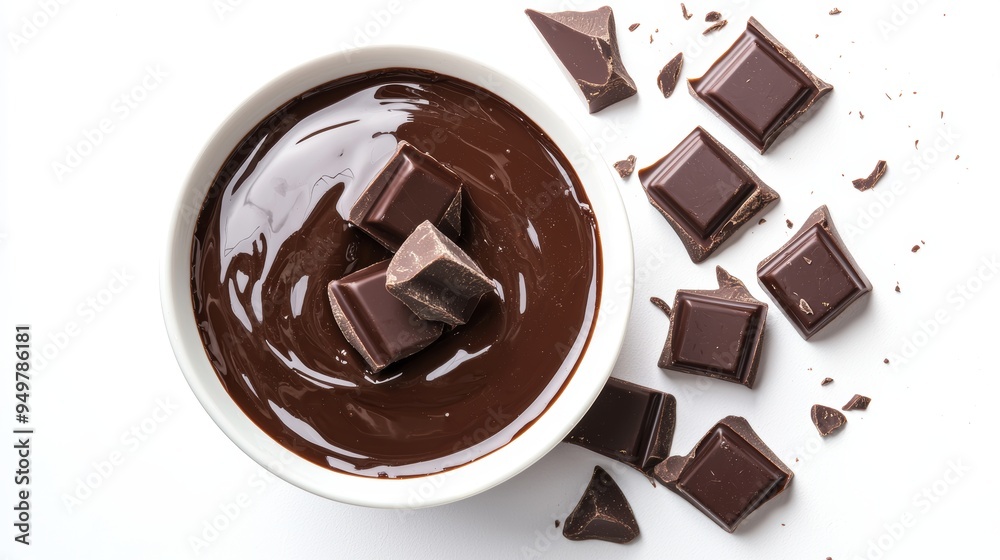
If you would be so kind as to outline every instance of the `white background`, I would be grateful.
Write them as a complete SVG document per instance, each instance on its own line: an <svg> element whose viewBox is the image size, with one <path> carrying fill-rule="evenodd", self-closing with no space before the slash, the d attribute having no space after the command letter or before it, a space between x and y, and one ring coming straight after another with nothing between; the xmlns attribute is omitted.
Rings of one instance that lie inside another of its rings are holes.
<svg viewBox="0 0 1000 560"><path fill-rule="evenodd" d="M0 439L0 556L14 558L632 558L963 558L994 544L996 481L997 284L985 262L997 262L995 149L996 4L917 0L772 2L687 1L696 18L684 22L676 2L620 2L615 6L622 54L640 95L592 116L521 10L595 9L599 2L509 2L188 0L167 3L8 0L0 10L3 132L0 234L0 339L12 347L14 324L32 324L37 361L32 380L31 547L14 543L13 437ZM636 239L635 313L614 375L670 392L679 398L675 453L686 453L714 422L727 414L742 414L797 474L790 490L758 511L730 536L677 496L582 449L563 444L524 473L491 491L452 505L409 513L360 509L320 499L268 475L227 440L196 402L173 359L162 324L158 296L158 269L171 205L199 151L228 113L265 82L306 60L368 43L422 44L463 53L533 83L554 104L567 105L595 138L589 164L606 165L631 153L648 166L700 123L737 154L783 197L765 216L701 265L692 265L673 231L647 202L636 176L618 183ZM870 299L814 340L804 343L772 304L756 389L660 371L655 364L669 324L647 301L652 294L671 300L676 288L714 288L714 266L723 265L768 302L754 278L755 264L787 240L811 211L824 202L875 290ZM699 76L738 35L752 14L835 90L810 119L762 157L683 89L664 101L655 84L657 72L677 51L685 51L684 78ZM635 510L643 535L630 546L566 541L553 527L576 503L595 463L611 469ZM868 412L850 412L847 428L821 441L808 418L812 403L841 407L855 392L873 397ZM15 429L13 374L0 383L0 432ZM889 161L889 172L875 190L859 194L849 180L867 175L879 158ZM703 38L704 13L715 8L731 21L722 31ZM106 119L112 127L99 138L88 132ZM77 161L66 152L83 144L84 155Z"/></svg>

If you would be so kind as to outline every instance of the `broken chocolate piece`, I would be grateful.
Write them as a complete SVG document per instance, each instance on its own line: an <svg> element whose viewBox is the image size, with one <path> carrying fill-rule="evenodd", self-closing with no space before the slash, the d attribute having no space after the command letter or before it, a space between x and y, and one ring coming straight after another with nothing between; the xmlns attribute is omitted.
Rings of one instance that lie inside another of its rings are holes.
<svg viewBox="0 0 1000 560"><path fill-rule="evenodd" d="M728 24L728 20L722 20L716 22L712 25L705 29L702 33L703 35L707 35L712 32L720 30Z"/></svg>
<svg viewBox="0 0 1000 560"><path fill-rule="evenodd" d="M839 411L832 408L817 404L812 407L811 412L811 418L820 435L825 437L847 424L847 418Z"/></svg>
<svg viewBox="0 0 1000 560"><path fill-rule="evenodd" d="M918 252L920 249L921 248L920 245L915 245L911 248L911 252L914 253Z"/></svg>
<svg viewBox="0 0 1000 560"><path fill-rule="evenodd" d="M715 425L688 455L671 457L654 468L653 474L656 479L691 503L731 534L747 516L786 488L793 478L793 473L763 442L743 417L728 416Z"/></svg>
<svg viewBox="0 0 1000 560"><path fill-rule="evenodd" d="M687 20L691 19L692 15L688 11L684 3L681 3L680 5L684 19Z"/></svg>
<svg viewBox="0 0 1000 560"><path fill-rule="evenodd" d="M841 409L845 411L860 410L866 410L871 402L871 398L856 393Z"/></svg>
<svg viewBox="0 0 1000 560"><path fill-rule="evenodd" d="M657 81L658 86L665 99L668 98L673 92L678 82L683 62L683 53L678 53L662 68L658 76Z"/></svg>
<svg viewBox="0 0 1000 560"><path fill-rule="evenodd" d="M611 377L595 402L584 417L564 440L621 462L645 473L669 456L675 424L676 399L671 395Z"/></svg>
<svg viewBox="0 0 1000 560"><path fill-rule="evenodd" d="M568 11L553 13L544 13L529 9L525 11L553 52L575 80L589 106L590 113L595 113L619 101L635 95L637 91L634 82L625 69L618 47L613 13L610 7L604 6L593 11L585 12Z"/></svg>
<svg viewBox="0 0 1000 560"><path fill-rule="evenodd" d="M826 206L822 206L813 212L799 231L776 252L759 263L757 273L759 282L804 339L808 339L838 316L851 304L873 290L871 284L846 248L835 228Z"/></svg>
<svg viewBox="0 0 1000 560"><path fill-rule="evenodd" d="M635 166L636 158L634 155L630 155L624 160L619 161L614 164L614 168L619 174L621 178L625 178L629 176L633 173Z"/></svg>
<svg viewBox="0 0 1000 560"><path fill-rule="evenodd" d="M853 180L853 186L860 191L865 191L874 187L887 170L887 163L883 160L879 160L874 169L867 178L861 178Z"/></svg>
<svg viewBox="0 0 1000 560"><path fill-rule="evenodd" d="M821 382L821 386L826 386L830 384L834 381L834 379L829 377L827 377Z"/></svg>
<svg viewBox="0 0 1000 560"><path fill-rule="evenodd" d="M494 289L494 285L475 262L457 245L443 234L428 221L423 221L401 246L391 260L386 273L386 289L401 301L420 318L429 321L440 321L453 327L467 323L483 295Z"/></svg>
<svg viewBox="0 0 1000 560"><path fill-rule="evenodd" d="M747 139L763 154L787 126L802 115L819 99L831 91L833 87L818 78L806 68L754 18L750 18L745 32L713 65L703 77L689 80L690 92Z"/></svg>
<svg viewBox="0 0 1000 560"><path fill-rule="evenodd" d="M588 540L595 539L620 544L627 544L639 536L639 527L632 510L620 488L607 472L599 466L595 466L592 478L578 504L566 519L563 529L563 535L570 540Z"/></svg>
<svg viewBox="0 0 1000 560"><path fill-rule="evenodd" d="M634 32L640 25L639 23L633 23L628 28L630 32Z"/></svg>
<svg viewBox="0 0 1000 560"><path fill-rule="evenodd" d="M669 153L651 166L639 171L639 176L651 204L660 211L680 237L692 261L696 263L704 261L741 227L771 203L779 199L778 194L769 187L738 158L701 127L697 127Z"/></svg>
<svg viewBox="0 0 1000 560"><path fill-rule="evenodd" d="M665 313L669 317L671 309L669 305L665 301L660 298L654 296L650 298L650 302L656 307Z"/></svg>
<svg viewBox="0 0 1000 560"><path fill-rule="evenodd" d="M349 221L390 250L395 251L422 221L428 220L448 235L457 238L461 232L461 197L462 181L456 174L432 157L420 151L408 142L399 141L395 151L384 166L375 176L349 212Z"/></svg>
<svg viewBox="0 0 1000 560"><path fill-rule="evenodd" d="M836 7L829 11L829 15L837 15L841 13L842 13L840 9Z"/></svg>
<svg viewBox="0 0 1000 560"><path fill-rule="evenodd" d="M328 283L328 294L335 319L348 342L356 349L371 367L373 372L377 372L394 362L411 355L428 346L442 334L444 324L420 320L407 306L390 294L386 288L386 272L389 266L389 260L385 260Z"/></svg>
<svg viewBox="0 0 1000 560"><path fill-rule="evenodd" d="M716 267L719 290L678 290L670 313L670 330L658 363L658 367L742 384L749 388L753 387L759 363L767 310L767 304L754 299L742 282L729 274L721 267Z"/></svg>
<svg viewBox="0 0 1000 560"><path fill-rule="evenodd" d="M711 11L706 14L705 19L706 22L714 22L718 21L722 18L722 14L717 11Z"/></svg>

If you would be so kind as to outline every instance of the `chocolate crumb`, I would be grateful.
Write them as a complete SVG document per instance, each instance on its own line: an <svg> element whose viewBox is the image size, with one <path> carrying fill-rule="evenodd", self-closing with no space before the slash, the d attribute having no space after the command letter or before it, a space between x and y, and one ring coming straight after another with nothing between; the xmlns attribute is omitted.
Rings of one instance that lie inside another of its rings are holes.
<svg viewBox="0 0 1000 560"><path fill-rule="evenodd" d="M874 169L867 178L860 178L852 181L854 187L860 191L866 191L872 189L885 173L887 170L887 163L883 160L879 160Z"/></svg>
<svg viewBox="0 0 1000 560"><path fill-rule="evenodd" d="M885 95L890 101L892 100L891 95L890 97L888 93L885 93Z"/></svg>
<svg viewBox="0 0 1000 560"><path fill-rule="evenodd" d="M914 253L918 252L919 251L921 247L919 245L915 245L911 248L911 252Z"/></svg>
<svg viewBox="0 0 1000 560"><path fill-rule="evenodd" d="M691 19L692 15L688 11L684 3L681 3L680 5L684 19L687 20Z"/></svg>
<svg viewBox="0 0 1000 560"><path fill-rule="evenodd" d="M766 223L766 219L762 218L758 221L758 225L764 225L762 224Z"/></svg>
<svg viewBox="0 0 1000 560"><path fill-rule="evenodd" d="M555 519L554 522L555 528L559 528L560 526L560 521L557 519Z"/></svg>
<svg viewBox="0 0 1000 560"><path fill-rule="evenodd" d="M702 33L703 35L707 35L712 32L720 30L726 26L728 22L727 20L721 20L706 28Z"/></svg>
<svg viewBox="0 0 1000 560"><path fill-rule="evenodd" d="M829 11L829 15L837 15L841 13L842 13L840 9L836 7Z"/></svg>
<svg viewBox="0 0 1000 560"><path fill-rule="evenodd" d="M859 116L862 121L864 119L864 115L862 111L859 110Z"/></svg>
<svg viewBox="0 0 1000 560"><path fill-rule="evenodd" d="M820 435L825 437L843 427L847 422L847 418L839 411L832 408L817 404L812 407L811 412L811 418Z"/></svg>
<svg viewBox="0 0 1000 560"><path fill-rule="evenodd" d="M649 299L651 303L662 311L669 316L671 311L670 305L660 298L654 296Z"/></svg>
<svg viewBox="0 0 1000 560"><path fill-rule="evenodd" d="M826 386L830 384L834 381L834 379L829 377L827 377L821 382L821 386Z"/></svg>
<svg viewBox="0 0 1000 560"><path fill-rule="evenodd" d="M819 34L817 34L819 33L815 34L815 38L819 38Z"/></svg>
<svg viewBox="0 0 1000 560"><path fill-rule="evenodd" d="M653 36L654 35L650 34L649 39L649 43L652 44L653 42Z"/></svg>
<svg viewBox="0 0 1000 560"><path fill-rule="evenodd" d="M626 159L617 162L613 165L614 169L618 172L621 178L625 178L631 175L635 169L636 157L633 155L629 155Z"/></svg>
<svg viewBox="0 0 1000 560"><path fill-rule="evenodd" d="M940 119L943 119L944 113L943 111L940 111Z"/></svg>
<svg viewBox="0 0 1000 560"><path fill-rule="evenodd" d="M894 289L896 291L894 292L900 293L901 291L900 286L897 281L897 283Z"/></svg>
<svg viewBox="0 0 1000 560"><path fill-rule="evenodd" d="M786 219L786 225L788 229L792 229L794 225L789 219Z"/></svg>
<svg viewBox="0 0 1000 560"><path fill-rule="evenodd" d="M711 11L706 14L705 19L706 22L715 22L720 20L722 16L721 12L715 11Z"/></svg>
<svg viewBox="0 0 1000 560"><path fill-rule="evenodd" d="M889 364L890 362L888 358L885 358L883 362L885 364Z"/></svg>
<svg viewBox="0 0 1000 560"><path fill-rule="evenodd" d="M683 62L683 53L677 53L661 70L657 79L657 84L664 98L668 98L673 92L678 82Z"/></svg>
<svg viewBox="0 0 1000 560"><path fill-rule="evenodd" d="M919 138L918 140L915 140L914 145L915 149L918 149L919 142Z"/></svg>
<svg viewBox="0 0 1000 560"><path fill-rule="evenodd" d="M871 402L871 398L856 393L841 409L845 411L862 410L866 410Z"/></svg>
<svg viewBox="0 0 1000 560"><path fill-rule="evenodd" d="M634 23L630 25L628 29L631 32L635 31L640 25L640 23Z"/></svg>
<svg viewBox="0 0 1000 560"><path fill-rule="evenodd" d="M956 155L954 159L957 160L960 158L960 155Z"/></svg>

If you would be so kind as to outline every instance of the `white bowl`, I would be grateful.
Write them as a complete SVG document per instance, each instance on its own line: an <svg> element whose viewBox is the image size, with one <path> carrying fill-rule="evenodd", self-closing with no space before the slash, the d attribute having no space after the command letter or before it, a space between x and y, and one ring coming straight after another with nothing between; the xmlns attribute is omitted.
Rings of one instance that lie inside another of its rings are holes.
<svg viewBox="0 0 1000 560"><path fill-rule="evenodd" d="M526 86L478 62L451 53L423 48L380 46L327 56L289 71L255 93L229 116L209 141L192 170L174 208L161 275L162 308L170 342L183 373L199 401L225 434L255 461L278 476L310 492L345 503L384 508L417 508L448 503L480 493L516 475L554 448L582 418L604 386L621 349L632 299L633 253L629 226L618 188L607 164L601 160L580 164L591 141L573 117L543 101ZM190 273L192 241L196 219L211 181L237 143L273 110L302 92L344 76L387 67L408 67L435 71L485 87L520 109L548 134L573 163L597 218L602 258L600 306L590 342L577 367L557 398L531 426L499 450L465 465L438 474L402 479L365 478L330 470L293 454L270 438L245 415L227 393L207 357L196 324L191 295Z"/></svg>

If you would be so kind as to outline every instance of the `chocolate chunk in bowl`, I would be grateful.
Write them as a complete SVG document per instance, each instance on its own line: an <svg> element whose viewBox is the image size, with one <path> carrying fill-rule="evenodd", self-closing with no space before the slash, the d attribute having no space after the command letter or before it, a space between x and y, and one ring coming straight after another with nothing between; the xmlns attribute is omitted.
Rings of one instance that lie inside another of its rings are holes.
<svg viewBox="0 0 1000 560"><path fill-rule="evenodd" d="M196 395L225 433L261 465L283 460L280 476L312 492L344 502L381 507L423 507L457 500L490 488L529 466L565 437L601 391L620 348L631 299L631 243L622 204L608 168L574 169L563 153L573 153L590 141L573 120L546 104L518 82L476 62L431 50L383 47L318 60L276 80L242 106L219 130L193 170L172 225L163 289L164 314L176 356ZM500 288L482 299L472 322L445 333L431 345L375 374L339 331L324 290L327 282L391 257L389 250L346 221L352 205L401 140L406 140L459 175L464 182L460 246ZM526 203L543 192L553 200L538 216ZM526 169L530 180L514 185L509 178ZM418 493L433 476L434 492ZM611 289L625 284L627 295Z"/></svg>

